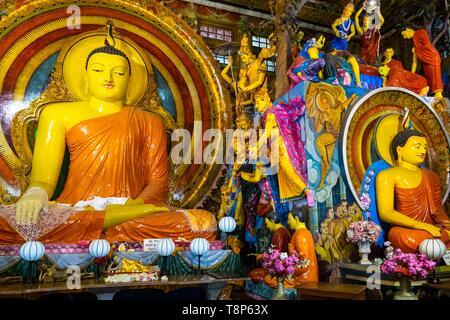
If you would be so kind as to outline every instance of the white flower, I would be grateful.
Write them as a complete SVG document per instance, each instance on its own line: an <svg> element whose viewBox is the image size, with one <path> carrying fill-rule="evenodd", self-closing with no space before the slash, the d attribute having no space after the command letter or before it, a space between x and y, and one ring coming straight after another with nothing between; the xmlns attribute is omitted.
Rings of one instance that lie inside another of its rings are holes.
<svg viewBox="0 0 450 320"><path fill-rule="evenodd" d="M287 258L288 256L287 252L284 252L280 254L280 259L283 260Z"/></svg>

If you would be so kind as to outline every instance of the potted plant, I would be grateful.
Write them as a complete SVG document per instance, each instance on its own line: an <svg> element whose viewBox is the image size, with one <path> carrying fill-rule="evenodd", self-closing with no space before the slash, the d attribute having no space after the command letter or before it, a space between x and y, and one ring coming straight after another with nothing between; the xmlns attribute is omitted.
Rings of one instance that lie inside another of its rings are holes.
<svg viewBox="0 0 450 320"><path fill-rule="evenodd" d="M273 297L274 300L281 300L286 299L285 291L284 286L284 281L285 277L291 278L294 273L296 268L304 268L308 266L310 262L306 259L301 259L298 255L294 249L291 254L272 248L271 247L268 251L262 254L262 265L268 272L268 273L277 278L277 286L276 291Z"/></svg>
<svg viewBox="0 0 450 320"><path fill-rule="evenodd" d="M381 227L370 220L365 220L352 223L346 233L347 237L347 241L358 244L358 250L361 255L361 259L358 263L366 265L372 264L368 257L368 256L371 251L370 247L372 243L376 241L380 235L381 231Z"/></svg>
<svg viewBox="0 0 450 320"><path fill-rule="evenodd" d="M418 298L411 289L411 280L423 279L427 277L430 271L434 269L436 262L427 258L424 254L420 253L416 254L410 253L405 253L400 249L393 250L391 246L391 250L386 249L390 254L386 254L387 258L383 260L380 266L381 271L385 274L392 275L400 280L400 290L395 293L394 300L417 300Z"/></svg>

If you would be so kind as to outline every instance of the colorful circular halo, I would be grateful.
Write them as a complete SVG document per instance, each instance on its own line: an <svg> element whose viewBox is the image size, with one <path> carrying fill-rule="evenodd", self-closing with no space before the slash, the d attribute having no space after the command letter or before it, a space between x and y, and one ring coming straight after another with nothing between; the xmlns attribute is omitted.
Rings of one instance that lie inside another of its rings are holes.
<svg viewBox="0 0 450 320"><path fill-rule="evenodd" d="M346 112L340 134L341 147L340 154L345 173L344 177L353 196L361 207L359 196L364 175L371 164L382 159L391 164L392 160L390 152L390 141L401 128L403 110L406 106L410 111L409 115L413 128L423 133L426 137L428 142L427 154L425 165L440 176L442 196L444 203L450 192L447 182L447 172L450 161L450 139L440 118L426 100L411 91L401 88L385 87L373 91L362 97L350 108Z"/></svg>

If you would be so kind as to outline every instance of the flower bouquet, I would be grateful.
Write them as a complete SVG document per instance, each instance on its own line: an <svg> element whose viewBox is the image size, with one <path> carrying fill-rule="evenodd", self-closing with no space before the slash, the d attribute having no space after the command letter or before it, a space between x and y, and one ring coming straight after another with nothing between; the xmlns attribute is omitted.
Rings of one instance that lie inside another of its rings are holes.
<svg viewBox="0 0 450 320"><path fill-rule="evenodd" d="M346 233L348 241L354 243L358 243L358 250L361 256L360 264L371 264L371 262L368 258L368 254L370 253L370 248L371 244L377 240L380 235L381 231L381 227L370 220L365 220L352 223Z"/></svg>
<svg viewBox="0 0 450 320"><path fill-rule="evenodd" d="M286 277L291 278L294 273L296 268L304 268L308 266L310 262L306 259L301 259L298 255L294 250L290 256L287 252L282 252L272 247L266 252L262 254L262 265L268 272L270 274L277 277L277 290L274 296L274 299L285 299L284 284L284 278Z"/></svg>
<svg viewBox="0 0 450 320"><path fill-rule="evenodd" d="M417 297L411 289L411 280L414 280L427 277L429 273L434 269L436 262L427 258L424 254L420 253L416 254L410 253L405 253L400 249L392 250L392 246L385 250L390 254L386 254L387 258L380 264L380 270L385 274L392 275L400 279L400 290L394 294L394 300L417 300Z"/></svg>
<svg viewBox="0 0 450 320"><path fill-rule="evenodd" d="M400 249L395 249L390 257L386 259L381 263L380 268L382 272L389 275L393 275L397 277L407 277L411 280L414 280L422 278L426 278L430 272L435 268L436 262L427 258L424 254L420 253L416 254L409 253L405 253Z"/></svg>

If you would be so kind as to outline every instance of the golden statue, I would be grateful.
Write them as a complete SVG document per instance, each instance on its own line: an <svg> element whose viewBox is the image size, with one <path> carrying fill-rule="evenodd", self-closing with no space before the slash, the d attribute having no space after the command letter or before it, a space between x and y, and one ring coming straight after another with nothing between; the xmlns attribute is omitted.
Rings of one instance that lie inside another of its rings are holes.
<svg viewBox="0 0 450 320"><path fill-rule="evenodd" d="M400 248L405 252L417 252L420 244L424 239L439 238L450 248L450 220L442 205L439 177L432 171L421 167L425 160L427 152L427 140L421 132L411 129L406 129L396 134L392 140L390 147L395 163L393 167L381 171L376 177L376 200L379 217L385 222L391 225L388 235L388 239L395 248Z"/></svg>
<svg viewBox="0 0 450 320"><path fill-rule="evenodd" d="M78 101L50 103L44 108L40 115L34 151L29 188L16 204L16 220L11 222L0 216L0 244L23 243L23 237L12 226L37 225L49 220L44 215L52 205L48 201L54 194L60 173L66 146L70 154L70 163L67 178L62 193L56 198L57 203L74 205L80 201L91 201L95 196L103 199L120 198L119 203L109 204L102 210L92 210L93 205L85 205L82 211L73 210L69 218L37 239L45 243L63 242L67 243L100 238L103 234L108 241L141 241L146 238L181 237L188 239L198 237L215 238L216 222L212 214L202 210L180 210L169 208L166 202L168 187L168 165L166 129L161 117L132 105L143 96L149 83L145 53L128 38L113 36L113 29L110 24L105 44L103 35L84 36L71 46L64 59L63 70L67 87Z"/></svg>
<svg viewBox="0 0 450 320"><path fill-rule="evenodd" d="M228 64L222 71L221 76L234 90L236 97L236 114L237 118L242 117L243 113L245 115L244 106L255 104L255 97L259 90L267 89L267 66L264 61L274 55L276 51L275 45L273 45L269 48L263 48L257 57L252 53L250 49L248 36L245 34L241 40L241 44L239 54L241 61L241 66L238 79L236 81L232 72L232 68L233 60L231 56L228 59ZM231 77L227 74L231 69Z"/></svg>

